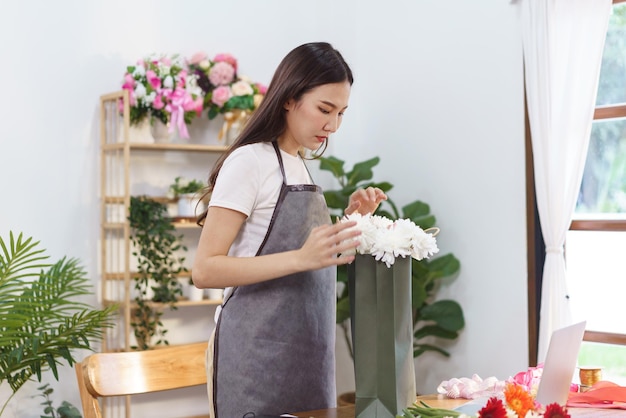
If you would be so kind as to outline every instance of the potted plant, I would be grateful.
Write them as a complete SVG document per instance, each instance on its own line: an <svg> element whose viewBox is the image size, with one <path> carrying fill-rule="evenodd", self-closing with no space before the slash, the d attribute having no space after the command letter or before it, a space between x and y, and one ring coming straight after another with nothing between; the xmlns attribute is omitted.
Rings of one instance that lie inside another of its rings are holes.
<svg viewBox="0 0 626 418"><path fill-rule="evenodd" d="M99 311L78 300L93 293L84 269L77 259L64 257L55 263L48 263L45 251L33 238L24 238L21 232L16 238L11 231L7 242L0 236L0 385L7 383L12 391L11 396L0 404L0 417L15 393L28 381L35 379L41 381L43 372L51 371L55 379L59 380L58 367L63 362L70 366L76 362L73 351L77 349L92 349L92 342L101 338L104 329L113 325L113 313L118 308L113 305Z"/></svg>
<svg viewBox="0 0 626 418"><path fill-rule="evenodd" d="M39 418L82 418L81 412L73 405L67 401L62 401L61 405L57 408L54 406L50 396L54 391L52 387L48 384L46 384L37 388L40 392L38 396L44 399L41 404L44 408L44 415Z"/></svg>
<svg viewBox="0 0 626 418"><path fill-rule="evenodd" d="M435 351L445 356L449 356L448 352L443 348L430 342L433 337L451 340L456 339L465 323L462 308L455 300L434 300L440 279L456 275L460 269L460 261L451 253L417 261L412 259L412 299L414 334L414 358L428 351ZM394 186L388 182L372 182L373 173L372 169L381 160L377 157L354 164L353 169L346 173L343 160L332 157L320 157L320 169L331 172L340 185L340 189L324 191L324 195L328 206L336 215L341 216L348 205L349 196L358 188L378 187L387 193ZM417 200L406 205L399 210L396 204L388 195L388 200L381 204L376 214L392 219L407 218L425 230L434 226L437 220L430 212L429 206L425 203ZM346 342L353 357L353 351L350 336L350 306L347 282L347 266L339 266L337 274L338 283L337 322L343 329Z"/></svg>
<svg viewBox="0 0 626 418"><path fill-rule="evenodd" d="M177 275L188 270L184 266L184 257L177 255L176 251L187 251L186 247L181 243L182 235L175 235L175 228L167 214L167 206L146 196L131 197L129 221L131 229L131 241L133 245L132 255L136 257L138 265L138 271L134 281L136 307L131 311L131 322L137 342L136 348L143 350L162 344L169 345L168 341L164 338L167 332L162 323L163 305L176 309L176 303L182 294L182 289ZM156 335L159 339L153 343L152 339Z"/></svg>
<svg viewBox="0 0 626 418"><path fill-rule="evenodd" d="M194 217L197 212L202 212L205 208L204 203L202 202L200 194L206 186L203 181L192 179L191 180L178 176L170 186L168 193L172 198L177 200L178 206L178 217Z"/></svg>

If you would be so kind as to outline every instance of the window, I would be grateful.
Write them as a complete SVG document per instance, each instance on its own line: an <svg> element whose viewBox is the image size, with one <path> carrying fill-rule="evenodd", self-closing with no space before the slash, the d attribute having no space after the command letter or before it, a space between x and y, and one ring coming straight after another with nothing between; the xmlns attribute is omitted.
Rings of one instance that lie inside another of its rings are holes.
<svg viewBox="0 0 626 418"><path fill-rule="evenodd" d="M603 56L593 125L583 178L573 220L566 238L565 254L571 304L575 319L587 319L587 329L595 331L595 335L605 340L617 336L621 342L626 336L626 76L626 3L614 1L613 12L610 19ZM603 378L624 384L626 380L626 345L622 346L584 342L579 359L580 364L599 364L605 368Z"/></svg>

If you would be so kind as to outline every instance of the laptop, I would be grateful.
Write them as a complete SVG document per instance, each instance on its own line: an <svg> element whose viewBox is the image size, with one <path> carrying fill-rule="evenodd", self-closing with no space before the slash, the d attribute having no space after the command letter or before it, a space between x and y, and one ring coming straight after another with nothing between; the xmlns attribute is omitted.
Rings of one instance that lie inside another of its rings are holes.
<svg viewBox="0 0 626 418"><path fill-rule="evenodd" d="M536 397L536 401L545 406L555 402L561 405L566 405L570 388L576 367L578 355L586 325L586 320L554 331L550 340ZM454 409L469 415L475 415L484 405L489 397L475 399Z"/></svg>
<svg viewBox="0 0 626 418"><path fill-rule="evenodd" d="M545 360L542 374L537 393L536 400L543 405L547 405L555 402L561 405L565 405L567 401L569 392L576 366L579 351L583 337L587 321L583 321L554 331L551 337Z"/></svg>

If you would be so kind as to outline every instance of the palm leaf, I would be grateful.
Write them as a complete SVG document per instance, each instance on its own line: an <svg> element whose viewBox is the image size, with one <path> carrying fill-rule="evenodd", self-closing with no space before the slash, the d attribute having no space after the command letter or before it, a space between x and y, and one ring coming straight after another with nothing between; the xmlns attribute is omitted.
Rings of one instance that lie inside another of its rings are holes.
<svg viewBox="0 0 626 418"><path fill-rule="evenodd" d="M111 306L102 310L95 309L77 299L92 294L89 280L78 260L65 257L52 265L42 262L49 257L32 238L24 239L21 233L16 239L11 231L8 243L0 236L0 384L7 382L14 394L28 381L36 377L40 381L44 372L50 370L58 381L58 366L64 364L71 366L76 362L71 352L76 349L91 349L91 341L100 339L105 328L112 326L112 314L117 307ZM0 407L0 416L11 397Z"/></svg>

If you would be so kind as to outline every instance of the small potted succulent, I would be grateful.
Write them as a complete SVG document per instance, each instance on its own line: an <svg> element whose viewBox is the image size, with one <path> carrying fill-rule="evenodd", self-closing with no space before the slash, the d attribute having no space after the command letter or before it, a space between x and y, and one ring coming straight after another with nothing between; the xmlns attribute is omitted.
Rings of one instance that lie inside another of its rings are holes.
<svg viewBox="0 0 626 418"><path fill-rule="evenodd" d="M178 217L194 217L205 209L205 204L201 199L201 191L205 188L205 184L201 181L193 179L189 180L179 176L175 178L175 181L169 186L169 196L178 201Z"/></svg>

